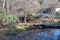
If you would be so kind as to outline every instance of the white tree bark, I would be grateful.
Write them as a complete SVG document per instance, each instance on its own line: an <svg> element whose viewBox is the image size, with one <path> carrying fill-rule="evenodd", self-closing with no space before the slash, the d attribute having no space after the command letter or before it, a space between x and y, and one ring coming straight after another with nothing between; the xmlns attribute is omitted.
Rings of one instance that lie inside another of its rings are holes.
<svg viewBox="0 0 60 40"><path fill-rule="evenodd" d="M6 9L6 11L9 12L9 0L3 0L3 5L2 3L4 9L5 7Z"/></svg>
<svg viewBox="0 0 60 40"><path fill-rule="evenodd" d="M5 1L7 0L3 0L3 5L2 3L3 7L4 9L5 7Z"/></svg>

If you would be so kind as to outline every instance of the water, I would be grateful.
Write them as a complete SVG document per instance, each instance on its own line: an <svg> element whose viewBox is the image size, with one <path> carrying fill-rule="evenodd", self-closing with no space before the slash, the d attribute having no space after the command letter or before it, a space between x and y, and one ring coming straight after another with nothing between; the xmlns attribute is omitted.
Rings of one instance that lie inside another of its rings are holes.
<svg viewBox="0 0 60 40"><path fill-rule="evenodd" d="M49 31L51 32L48 32L48 30L44 32L40 32L35 35L33 40L59 40L60 34L60 29L55 29L53 30L53 29Z"/></svg>
<svg viewBox="0 0 60 40"><path fill-rule="evenodd" d="M24 32L20 33L17 37L11 37L10 40L60 40L60 29L49 29L51 30L47 30L40 32L41 31L34 33L26 32L22 33Z"/></svg>
<svg viewBox="0 0 60 40"><path fill-rule="evenodd" d="M42 13L42 17L46 17L51 18L51 14L47 13Z"/></svg>

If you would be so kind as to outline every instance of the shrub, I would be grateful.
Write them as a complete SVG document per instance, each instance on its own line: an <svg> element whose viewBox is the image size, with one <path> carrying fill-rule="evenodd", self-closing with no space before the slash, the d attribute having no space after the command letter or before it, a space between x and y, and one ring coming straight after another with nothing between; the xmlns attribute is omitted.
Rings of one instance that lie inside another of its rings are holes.
<svg viewBox="0 0 60 40"><path fill-rule="evenodd" d="M37 19L43 16L40 14L36 16L31 16L33 15L29 16L30 21L31 20L33 20L37 18Z"/></svg>
<svg viewBox="0 0 60 40"><path fill-rule="evenodd" d="M15 26L16 26L17 22L18 22L18 18L16 16L12 15L8 14L10 15L7 14L2 17L2 21L3 25Z"/></svg>
<svg viewBox="0 0 60 40"><path fill-rule="evenodd" d="M4 31L2 30L0 30L0 35L1 37L4 33Z"/></svg>
<svg viewBox="0 0 60 40"><path fill-rule="evenodd" d="M19 20L17 16L11 15L10 11L9 13L8 13L2 9L0 7L0 26L3 27L9 27L7 28L11 27L10 28L16 27L17 23Z"/></svg>
<svg viewBox="0 0 60 40"><path fill-rule="evenodd" d="M34 17L32 16L31 16L28 18L32 21Z"/></svg>
<svg viewBox="0 0 60 40"><path fill-rule="evenodd" d="M10 36L15 36L20 32L25 30L25 28L22 29L14 28L13 29L9 29L5 31L5 35Z"/></svg>
<svg viewBox="0 0 60 40"><path fill-rule="evenodd" d="M0 21L1 23L2 15L2 14L0 14Z"/></svg>
<svg viewBox="0 0 60 40"><path fill-rule="evenodd" d="M16 36L17 35L17 31L16 33L15 29L9 29L5 31L5 35L8 36Z"/></svg>
<svg viewBox="0 0 60 40"><path fill-rule="evenodd" d="M1 7L0 8L0 13L2 14L6 14L7 13L5 9Z"/></svg>

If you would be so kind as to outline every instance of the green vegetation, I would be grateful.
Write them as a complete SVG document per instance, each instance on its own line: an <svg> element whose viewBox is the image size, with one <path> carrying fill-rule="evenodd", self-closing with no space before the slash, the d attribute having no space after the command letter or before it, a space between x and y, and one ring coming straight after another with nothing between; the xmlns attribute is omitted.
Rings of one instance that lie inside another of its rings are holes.
<svg viewBox="0 0 60 40"><path fill-rule="evenodd" d="M6 12L6 10L2 8L0 8L0 25L2 27L2 26L5 26L6 27L7 26L7 29L2 29L2 30L0 30L0 36L2 36L2 35L17 35L17 33L19 33L20 31L22 31L22 30L27 30L25 28L21 28L21 26L19 26L20 28L17 28L19 21L18 17L14 15L12 15L12 13L11 12ZM2 25L1 25L2 24ZM4 28L4 27L3 27Z"/></svg>
<svg viewBox="0 0 60 40"><path fill-rule="evenodd" d="M44 0L38 0L39 3L42 4Z"/></svg>
<svg viewBox="0 0 60 40"><path fill-rule="evenodd" d="M6 25L6 23L9 24L16 24L14 23L18 22L18 18L16 16L12 15L4 15L2 19L3 24Z"/></svg>
<svg viewBox="0 0 60 40"><path fill-rule="evenodd" d="M42 8L41 4L42 5L42 3L45 4L43 3L44 2L44 0L38 0L38 1L37 0L34 0L32 1L32 0L3 0L4 1L0 0L0 28L1 30L0 30L0 35L5 35L6 34L6 35L17 35L19 32L21 32L21 31L26 31L27 30L27 25L26 25L27 22L26 22L28 20L28 23L32 23L33 22L33 23L38 23L39 22L40 23L41 22L42 23L42 22L49 22L49 20L44 20L44 18L42 17L42 14L40 12L42 12L42 13L51 13L51 8L47 8L47 9L46 8ZM56 14L56 18L60 18L60 14L59 13ZM53 25L59 25L60 23L55 23ZM21 17L21 20L19 20L19 17ZM45 18L49 18L47 16ZM22 25L19 25L21 23ZM35 14L33 14L34 12ZM40 1L38 2L38 1ZM28 14L30 14L28 15ZM36 14L38 14L36 15ZM36 19L38 19L36 20ZM40 20L40 19L42 19ZM44 10L43 10L44 9ZM53 9L52 10L53 10ZM53 15L52 15L53 16ZM23 19L23 20L22 19ZM23 22L22 22L23 21ZM25 24L25 25L24 24ZM28 24L29 25L29 24ZM35 25L35 24L34 25Z"/></svg>
<svg viewBox="0 0 60 40"><path fill-rule="evenodd" d="M29 18L31 21L37 19L41 18L43 16L40 14L36 16L34 16L30 15Z"/></svg>
<svg viewBox="0 0 60 40"><path fill-rule="evenodd" d="M0 36L4 35L5 31L4 30L0 30Z"/></svg>
<svg viewBox="0 0 60 40"><path fill-rule="evenodd" d="M50 22L47 20L42 20L42 22Z"/></svg>
<svg viewBox="0 0 60 40"><path fill-rule="evenodd" d="M56 26L60 26L60 22L55 22L48 25Z"/></svg>
<svg viewBox="0 0 60 40"><path fill-rule="evenodd" d="M55 15L55 18L60 18L60 13L57 12Z"/></svg>
<svg viewBox="0 0 60 40"><path fill-rule="evenodd" d="M15 5L17 1L18 0L9 0L11 5Z"/></svg>

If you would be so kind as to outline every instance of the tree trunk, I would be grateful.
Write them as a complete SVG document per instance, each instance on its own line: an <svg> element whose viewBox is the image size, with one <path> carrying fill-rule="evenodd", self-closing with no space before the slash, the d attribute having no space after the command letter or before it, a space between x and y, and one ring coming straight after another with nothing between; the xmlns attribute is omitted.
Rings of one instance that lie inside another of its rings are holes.
<svg viewBox="0 0 60 40"><path fill-rule="evenodd" d="M7 12L9 12L9 0L6 0L5 3L5 7Z"/></svg>
<svg viewBox="0 0 60 40"><path fill-rule="evenodd" d="M3 5L2 3L3 7L4 9L5 7L5 1L7 0L3 0Z"/></svg>
<svg viewBox="0 0 60 40"><path fill-rule="evenodd" d="M27 17L26 12L24 18L24 23L28 22L25 20L27 20L26 17Z"/></svg>
<svg viewBox="0 0 60 40"><path fill-rule="evenodd" d="M54 22L55 16L55 5L53 5L55 4L51 5L51 18L52 22Z"/></svg>

